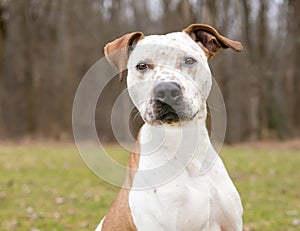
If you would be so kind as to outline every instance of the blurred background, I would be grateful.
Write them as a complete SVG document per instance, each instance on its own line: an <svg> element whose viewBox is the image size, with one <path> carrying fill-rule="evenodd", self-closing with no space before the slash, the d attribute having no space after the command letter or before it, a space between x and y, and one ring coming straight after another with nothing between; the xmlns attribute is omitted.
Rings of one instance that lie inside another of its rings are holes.
<svg viewBox="0 0 300 231"><path fill-rule="evenodd" d="M193 23L206 23L212 25L223 35L242 42L245 48L243 52L237 53L231 50L222 51L210 61L212 73L220 87L225 100L227 113L227 124L226 143L235 145L224 145L220 154L241 196L244 208L244 231L300 230L300 187L299 183L300 143L300 6L300 0L67 0L0 0L0 230L14 231L18 230L94 230L101 218L107 213L119 189L99 179L84 165L72 140L72 106L76 90L82 78L92 65L103 57L103 48L105 44L128 32L143 31L145 35L179 31ZM111 128L110 112L115 100L126 86L124 80L121 84L116 76L105 88L98 101L96 112L96 124L102 141L113 142L115 138ZM119 163L126 165L129 152L113 144L106 144L106 151ZM130 104L128 100L120 110L120 116ZM120 128L127 125L128 117L119 123Z"/></svg>
<svg viewBox="0 0 300 231"><path fill-rule="evenodd" d="M0 137L8 139L16 139L41 137L46 139L67 140L72 138L72 106L74 95L80 81L91 66L103 56L103 48L106 43L126 33L140 30L146 34L158 34L181 30L192 23L206 23L214 26L224 35L232 39L242 41L245 49L241 54L230 51L223 51L211 61L212 71L222 91L226 104L228 120L226 139L229 143L252 140L269 139L286 139L300 135L300 80L299 75L300 65L300 1L294 0L149 0L142 1L133 0L0 0ZM103 130L104 141L113 141L114 137L110 129L110 123L101 119L97 123ZM106 90L112 98L116 97L124 86L116 81L111 82ZM108 101L98 109L97 115L104 116L114 103Z"/></svg>

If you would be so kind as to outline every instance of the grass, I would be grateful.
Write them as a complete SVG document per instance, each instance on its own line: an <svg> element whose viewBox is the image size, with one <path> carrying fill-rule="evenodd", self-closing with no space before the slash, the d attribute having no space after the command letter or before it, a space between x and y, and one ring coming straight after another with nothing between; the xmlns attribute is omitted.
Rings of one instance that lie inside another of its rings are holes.
<svg viewBox="0 0 300 231"><path fill-rule="evenodd" d="M71 145L2 145L0 147L0 230L93 230L101 218L108 210L116 195L118 188L104 182L96 177L85 165L81 159L75 147ZM239 146L241 147L226 147L222 149L221 156L230 174L242 197L244 208L244 230L251 231L287 231L300 230L300 225L296 225L300 218L300 150L249 147ZM126 154L121 150L113 146L108 148L109 152ZM126 155L121 155L120 162L126 162Z"/></svg>
<svg viewBox="0 0 300 231"><path fill-rule="evenodd" d="M242 198L244 209L244 226L250 230L277 231L300 230L300 225L296 225L300 218L300 173L299 169L300 163L300 151L294 150L257 149L247 148L224 148L222 156L230 174L240 193Z"/></svg>

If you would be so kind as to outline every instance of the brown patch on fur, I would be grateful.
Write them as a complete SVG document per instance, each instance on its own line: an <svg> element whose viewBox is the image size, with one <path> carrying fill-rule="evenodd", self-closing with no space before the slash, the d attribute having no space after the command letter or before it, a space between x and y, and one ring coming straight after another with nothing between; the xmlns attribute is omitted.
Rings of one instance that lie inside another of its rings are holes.
<svg viewBox="0 0 300 231"><path fill-rule="evenodd" d="M192 24L182 31L184 32L191 36L192 39L203 49L205 53L208 58L209 59L219 52L218 51L222 48L224 49L231 48L234 50L239 52L243 50L243 47L241 43L237 41L234 41L223 36L219 34L217 30L214 28L208 25L204 24Z"/></svg>
<svg viewBox="0 0 300 231"><path fill-rule="evenodd" d="M137 230L133 220L131 211L129 205L129 201L128 203L130 190L134 179L134 176L138 168L139 164L140 153L139 134L138 139L134 152L130 154L126 178L123 186L120 190L112 206L106 216L102 226L102 231L135 231Z"/></svg>
<svg viewBox="0 0 300 231"><path fill-rule="evenodd" d="M136 44L139 40L144 38L144 36L142 32L134 32L132 33L126 34L123 36L107 44L104 48L104 53L106 58L113 67L117 69L120 73L119 74L119 78L121 82L126 76L127 74L127 63L130 49Z"/></svg>

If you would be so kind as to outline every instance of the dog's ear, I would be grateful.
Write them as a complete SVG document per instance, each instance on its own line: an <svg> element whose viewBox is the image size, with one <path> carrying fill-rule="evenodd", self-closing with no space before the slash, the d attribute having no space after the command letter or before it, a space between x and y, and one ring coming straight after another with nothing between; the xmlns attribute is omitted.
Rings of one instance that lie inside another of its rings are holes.
<svg viewBox="0 0 300 231"><path fill-rule="evenodd" d="M107 44L104 48L104 53L106 58L113 67L117 69L120 73L119 74L119 80L122 81L127 74L127 63L129 55L129 53L140 39L144 38L144 36L142 32L134 32L132 33L126 34L119 38Z"/></svg>
<svg viewBox="0 0 300 231"><path fill-rule="evenodd" d="M183 32L187 33L195 42L197 42L204 51L209 60L211 58L222 48L224 49L231 48L234 50L239 52L243 50L243 46L240 42L231 40L219 34L217 30L214 28L208 25L204 24L192 24L183 30Z"/></svg>

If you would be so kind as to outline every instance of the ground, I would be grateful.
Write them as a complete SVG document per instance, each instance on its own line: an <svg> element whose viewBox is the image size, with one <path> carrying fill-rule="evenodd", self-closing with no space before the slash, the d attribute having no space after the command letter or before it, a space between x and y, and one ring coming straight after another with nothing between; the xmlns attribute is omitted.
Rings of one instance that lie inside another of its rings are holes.
<svg viewBox="0 0 300 231"><path fill-rule="evenodd" d="M53 143L41 144L19 144L7 143L0 146L0 230L93 230L99 222L101 217L106 213L114 199L118 189L99 179L85 166L73 144L57 144ZM300 230L300 141L285 143L256 143L234 146L224 146L220 154L242 198L244 209L244 231L287 231ZM108 150L121 162L126 162L127 153L115 146L108 146Z"/></svg>

